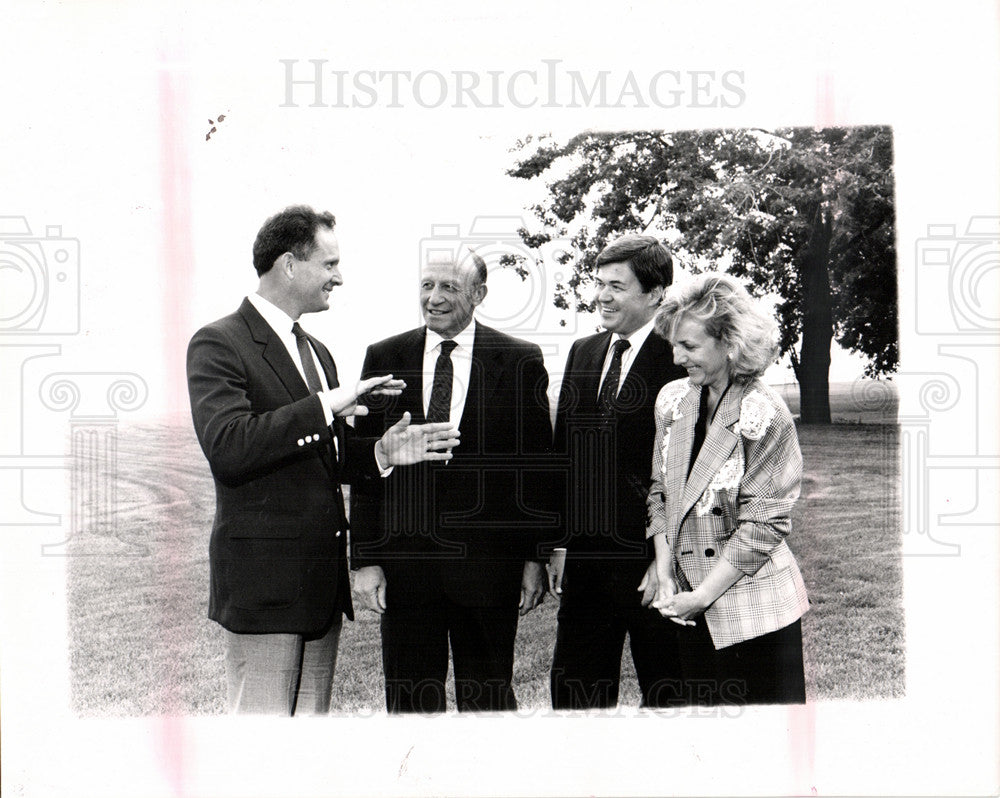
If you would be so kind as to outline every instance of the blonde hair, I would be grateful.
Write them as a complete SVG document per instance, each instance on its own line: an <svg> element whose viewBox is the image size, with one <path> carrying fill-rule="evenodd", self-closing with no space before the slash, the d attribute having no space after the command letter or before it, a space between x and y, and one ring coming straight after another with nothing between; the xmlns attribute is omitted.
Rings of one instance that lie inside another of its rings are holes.
<svg viewBox="0 0 1000 798"><path fill-rule="evenodd" d="M761 375L777 358L779 350L777 343L777 327L774 318L761 310L759 301L752 298L741 283L728 274L716 272L707 272L672 287L666 292L655 317L654 329L663 339L672 340L682 319L692 319L700 322L708 335L722 342L731 352L729 370L731 378L738 382L745 382Z"/></svg>

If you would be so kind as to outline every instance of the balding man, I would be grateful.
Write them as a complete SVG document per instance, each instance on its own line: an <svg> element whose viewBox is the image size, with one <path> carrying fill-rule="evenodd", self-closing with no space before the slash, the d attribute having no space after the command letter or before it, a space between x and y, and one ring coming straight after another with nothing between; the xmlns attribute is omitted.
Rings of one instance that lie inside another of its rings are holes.
<svg viewBox="0 0 1000 798"><path fill-rule="evenodd" d="M408 413L415 419L457 424L462 442L451 461L395 470L384 482L352 495L352 568L356 568L355 595L362 604L380 614L387 708L391 712L443 712L446 708L445 686L450 641L458 711L513 710L517 706L512 686L514 643L519 614L528 612L545 597L544 566L538 559L544 524L554 522L539 476L543 474L552 442L547 393L548 380L539 347L511 337L477 322L473 313L487 293L485 262L472 252L462 260L426 264L421 273L419 295L425 325L369 346L363 369L363 380L391 373L406 380L407 388L356 423L361 434L377 435Z"/></svg>

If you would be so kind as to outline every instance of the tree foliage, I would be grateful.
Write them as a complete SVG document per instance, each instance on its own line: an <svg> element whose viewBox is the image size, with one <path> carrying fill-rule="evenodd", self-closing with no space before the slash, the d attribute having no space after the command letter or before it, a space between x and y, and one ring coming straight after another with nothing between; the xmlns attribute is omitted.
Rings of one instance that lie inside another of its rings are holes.
<svg viewBox="0 0 1000 798"><path fill-rule="evenodd" d="M547 178L547 201L531 207L539 228L520 232L526 245L536 249L558 238L571 240L572 275L556 289L556 306L592 311L583 289L591 277L596 256L609 241L629 231L665 235L682 261L694 271L720 267L745 280L754 294L777 294L781 352L789 355L802 391L803 420L829 421L828 380L830 339L865 357L868 377L893 373L898 363L894 193L891 129L884 127L853 128L687 131L585 132L561 144L549 137L524 139L513 148L518 160L508 174L519 179Z"/></svg>

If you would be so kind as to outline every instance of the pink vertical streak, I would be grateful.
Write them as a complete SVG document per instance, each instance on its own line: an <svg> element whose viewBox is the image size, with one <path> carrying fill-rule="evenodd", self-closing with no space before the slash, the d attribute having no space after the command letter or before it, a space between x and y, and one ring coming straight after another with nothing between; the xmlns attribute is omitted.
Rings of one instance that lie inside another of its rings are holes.
<svg viewBox="0 0 1000 798"><path fill-rule="evenodd" d="M188 324L188 304L193 288L193 244L191 218L192 183L187 150L189 142L186 130L189 77L186 60L171 42L160 51L158 89L160 116L160 180L162 219L162 262L165 269L162 316L162 356L165 360L166 389L170 414L173 415L187 406L185 355ZM172 575L182 572L183 561L178 542L179 531L168 513L164 519L166 545L154 555L160 560L154 570L156 582L156 604L159 614L158 640L153 641L153 660L162 694L158 703L163 708L157 731L160 759L173 793L179 796L185 795L185 726L180 703L182 693L178 663L165 654L171 649L174 636L186 626L172 617L173 608L184 605L175 600Z"/></svg>
<svg viewBox="0 0 1000 798"><path fill-rule="evenodd" d="M788 721L790 748L793 770L793 782L796 786L798 795L811 796L819 794L816 782L815 767L816 721L814 704L808 702L802 706L788 707Z"/></svg>
<svg viewBox="0 0 1000 798"><path fill-rule="evenodd" d="M825 73L817 77L816 114L816 127L828 127L836 124L836 117L834 83L834 76L830 73Z"/></svg>

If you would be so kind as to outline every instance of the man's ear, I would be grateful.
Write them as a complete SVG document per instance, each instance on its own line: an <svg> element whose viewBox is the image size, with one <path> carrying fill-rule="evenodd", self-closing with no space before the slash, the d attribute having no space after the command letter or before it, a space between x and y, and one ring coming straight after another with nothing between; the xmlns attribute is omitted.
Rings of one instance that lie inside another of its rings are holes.
<svg viewBox="0 0 1000 798"><path fill-rule="evenodd" d="M282 273L289 279L292 279L294 275L294 270L295 256L290 252L285 252L276 259L275 266L280 268Z"/></svg>
<svg viewBox="0 0 1000 798"><path fill-rule="evenodd" d="M484 283L482 283L473 291L473 305L477 306L482 303L486 296L488 291L488 286Z"/></svg>

